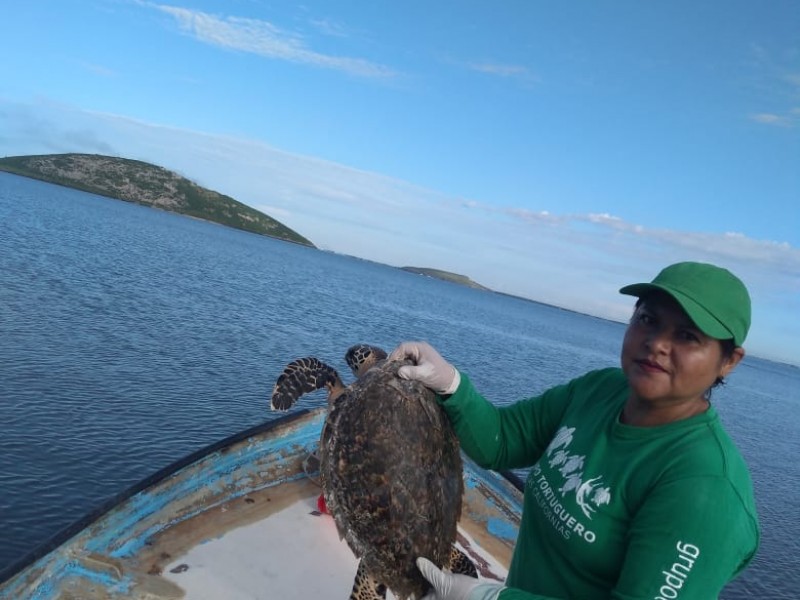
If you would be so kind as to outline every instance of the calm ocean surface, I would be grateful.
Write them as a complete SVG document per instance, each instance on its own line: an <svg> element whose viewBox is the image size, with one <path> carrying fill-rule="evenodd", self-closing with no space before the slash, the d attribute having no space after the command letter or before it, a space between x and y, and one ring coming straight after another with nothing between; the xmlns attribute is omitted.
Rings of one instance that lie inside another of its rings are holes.
<svg viewBox="0 0 800 600"><path fill-rule="evenodd" d="M477 291L357 259L322 252L143 207L0 173L0 570L102 502L187 453L272 417L268 410L268 393L286 361L312 353L349 375L342 353L354 342L369 342L390 349L404 339L425 338L472 377L478 388L499 405L530 396L592 368L616 365L624 326L507 296ZM762 547L753 566L725 590L722 598L796 600L800 595L800 460L800 369L748 356L714 401L727 427L751 466L763 529ZM323 402L322 395L302 399L305 407Z"/></svg>

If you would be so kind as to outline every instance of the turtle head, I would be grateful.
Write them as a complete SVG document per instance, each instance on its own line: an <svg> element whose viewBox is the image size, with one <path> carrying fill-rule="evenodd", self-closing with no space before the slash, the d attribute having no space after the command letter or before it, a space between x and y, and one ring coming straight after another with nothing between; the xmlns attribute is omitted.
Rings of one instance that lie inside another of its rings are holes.
<svg viewBox="0 0 800 600"><path fill-rule="evenodd" d="M356 377L360 377L369 369L380 361L385 360L388 356L386 352L380 348L365 344L359 344L349 348L345 355L345 359L350 369Z"/></svg>

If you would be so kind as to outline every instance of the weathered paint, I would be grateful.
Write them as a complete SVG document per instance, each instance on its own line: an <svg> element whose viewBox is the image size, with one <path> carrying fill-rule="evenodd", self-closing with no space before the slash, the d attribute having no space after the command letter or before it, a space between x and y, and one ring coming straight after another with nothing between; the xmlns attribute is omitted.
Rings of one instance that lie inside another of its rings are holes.
<svg viewBox="0 0 800 600"><path fill-rule="evenodd" d="M497 537L512 541L515 541L517 537L519 528L518 525L513 524L504 519L498 518L491 518L486 520L488 532Z"/></svg>
<svg viewBox="0 0 800 600"><path fill-rule="evenodd" d="M132 577L122 570L115 576L106 569L88 568L82 557L101 556L113 559L132 557L145 545L151 536L205 510L262 488L277 485L284 481L301 477L303 473L290 463L306 452L318 439L324 416L324 411L313 411L303 418L276 430L279 435L272 434L262 439L252 437L229 449L218 450L176 472L124 501L62 545L59 549L41 558L0 586L0 598L37 600L57 597L57 589L69 578L78 578L114 594L123 594L133 586Z"/></svg>
<svg viewBox="0 0 800 600"><path fill-rule="evenodd" d="M484 470L470 460L465 458L465 465L464 478L468 497L472 494L476 494L480 499L480 503L473 503L467 502L465 507L469 514L469 519L483 524L492 535L513 544L516 540L522 508L522 497L521 492L502 476L494 472Z"/></svg>
<svg viewBox="0 0 800 600"><path fill-rule="evenodd" d="M235 506L246 514L245 501L266 506L270 499L263 494L284 483L304 479L301 461L317 443L324 418L324 408L302 413L267 430L236 440L229 445L217 444L208 452L197 453L193 461L165 471L164 475L123 499L48 553L32 562L0 585L0 599L50 600L61 597L100 598L130 597L165 598L179 597L159 571L164 561L153 562L149 554L157 541L172 532L181 532L185 522L189 532L198 530L193 524L202 517L207 525L208 537L192 540L195 545L203 544L222 535L235 525L224 521L238 516L232 511L225 516L226 506ZM484 471L467 459L465 463L465 505L460 526L481 545L495 545L505 562L516 537L521 509L521 493L501 476Z"/></svg>

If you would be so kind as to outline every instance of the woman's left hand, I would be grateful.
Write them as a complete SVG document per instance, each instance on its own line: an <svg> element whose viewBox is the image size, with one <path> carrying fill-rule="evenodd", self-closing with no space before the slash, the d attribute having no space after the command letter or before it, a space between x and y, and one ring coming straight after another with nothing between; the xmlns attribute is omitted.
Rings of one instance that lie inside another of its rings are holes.
<svg viewBox="0 0 800 600"><path fill-rule="evenodd" d="M455 574L443 571L428 559L421 557L416 560L417 566L422 574L431 584L434 588L421 600L496 600L504 588L502 584L483 582L470 576L459 574Z"/></svg>

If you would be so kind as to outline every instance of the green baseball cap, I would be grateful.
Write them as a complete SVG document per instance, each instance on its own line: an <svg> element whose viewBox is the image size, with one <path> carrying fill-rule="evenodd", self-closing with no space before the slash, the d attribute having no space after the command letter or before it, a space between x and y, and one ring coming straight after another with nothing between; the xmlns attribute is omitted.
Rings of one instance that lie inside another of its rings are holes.
<svg viewBox="0 0 800 600"><path fill-rule="evenodd" d="M751 302L749 294L743 282L726 269L709 264L696 262L681 262L666 267L649 283L639 283L626 286L620 289L620 293L633 296L640 297L652 291L661 291L668 294L677 301L698 328L709 337L723 340L732 338L737 346L741 346L749 330L751 319Z"/></svg>

